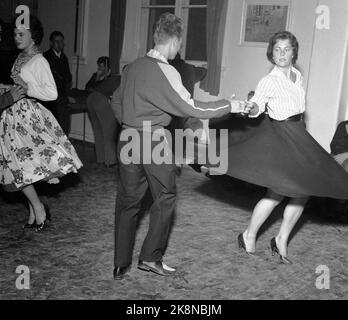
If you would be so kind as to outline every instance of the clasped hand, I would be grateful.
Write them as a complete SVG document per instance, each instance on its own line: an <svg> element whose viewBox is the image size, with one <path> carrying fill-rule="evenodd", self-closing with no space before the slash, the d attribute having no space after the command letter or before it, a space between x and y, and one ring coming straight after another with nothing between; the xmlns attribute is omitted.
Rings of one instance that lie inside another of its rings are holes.
<svg viewBox="0 0 348 320"><path fill-rule="evenodd" d="M242 115L247 115L252 116L258 113L258 105L251 101L246 101L238 100L234 99L234 96L232 96L229 100L231 104L231 113L239 113Z"/></svg>
<svg viewBox="0 0 348 320"><path fill-rule="evenodd" d="M26 96L26 92L27 90L21 86L12 86L8 85L0 84L0 93L1 95L7 92L9 92L10 93L12 97L14 102L15 102L25 97Z"/></svg>
<svg viewBox="0 0 348 320"><path fill-rule="evenodd" d="M10 90L11 86L9 85L1 84L0 82L0 93L1 95L5 93Z"/></svg>
<svg viewBox="0 0 348 320"><path fill-rule="evenodd" d="M18 76L16 80L16 82L17 84L13 86L10 85L0 84L0 93L1 95L7 92L11 94L12 97L14 102L20 100L26 96L28 90L28 86L23 79L19 76Z"/></svg>

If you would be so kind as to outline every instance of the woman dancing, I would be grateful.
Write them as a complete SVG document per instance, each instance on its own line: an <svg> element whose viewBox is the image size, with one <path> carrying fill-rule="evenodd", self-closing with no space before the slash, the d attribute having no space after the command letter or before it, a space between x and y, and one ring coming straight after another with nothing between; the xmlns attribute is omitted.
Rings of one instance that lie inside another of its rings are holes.
<svg viewBox="0 0 348 320"><path fill-rule="evenodd" d="M246 104L246 109L249 113L249 117L257 117L267 110L268 116L257 129L236 144L230 143L229 148L229 162L228 175L269 188L266 196L258 202L254 209L250 223L246 230L238 236L239 247L249 254L255 254L257 232L277 205L286 197L291 197L285 209L282 223L278 235L271 240L272 255L278 254L282 263L290 264L287 249L289 236L300 217L309 196L328 197L342 199L348 199L348 175L345 171L313 138L306 130L303 120L305 109L305 92L302 85L302 75L293 65L297 62L299 46L296 37L289 32L281 32L276 34L270 39L267 54L268 59L274 66L271 72L260 81L256 89L255 94Z"/></svg>
<svg viewBox="0 0 348 320"><path fill-rule="evenodd" d="M6 191L12 192L21 190L29 201L30 217L24 228L34 228L38 232L44 229L47 219L50 219L49 208L41 202L34 187L34 182L45 181L52 183L59 182L58 178L72 172L76 172L82 165L75 150L51 113L35 100L50 101L57 99L57 89L48 63L38 49L43 37L43 29L41 23L37 18L30 16L30 29L21 28L15 28L15 44L21 51L14 64L11 76L16 86L20 86L26 90L27 97L16 102L11 106L3 111L0 117L0 182Z"/></svg>

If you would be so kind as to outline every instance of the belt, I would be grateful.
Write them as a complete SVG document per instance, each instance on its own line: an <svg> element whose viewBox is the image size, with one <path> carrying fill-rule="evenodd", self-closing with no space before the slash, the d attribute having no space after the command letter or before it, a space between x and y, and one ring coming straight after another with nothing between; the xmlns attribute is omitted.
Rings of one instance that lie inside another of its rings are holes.
<svg viewBox="0 0 348 320"><path fill-rule="evenodd" d="M304 113L300 113L302 114L298 114L290 117L283 120L278 120L270 118L271 121L286 122L294 122L303 121L304 119Z"/></svg>

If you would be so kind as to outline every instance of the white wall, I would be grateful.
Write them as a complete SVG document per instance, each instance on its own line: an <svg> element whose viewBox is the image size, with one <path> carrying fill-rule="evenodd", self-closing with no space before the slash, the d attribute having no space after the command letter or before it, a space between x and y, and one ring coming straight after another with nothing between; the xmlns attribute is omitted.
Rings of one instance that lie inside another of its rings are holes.
<svg viewBox="0 0 348 320"><path fill-rule="evenodd" d="M348 41L347 39L347 44L345 61L344 78L342 84L342 90L340 102L340 110L338 118L338 122L343 121L348 119Z"/></svg>
<svg viewBox="0 0 348 320"><path fill-rule="evenodd" d="M313 48L312 64L310 73L307 100L309 118L307 123L309 132L328 150L330 142L337 126L339 120L343 120L342 115L346 113L347 103L342 102L342 87L344 83L344 70L347 54L348 28L348 1L334 0L320 0L320 4L327 5L330 9L331 13L330 30L316 30ZM347 95L347 87L344 87L345 95ZM347 86L347 75L346 73L345 85Z"/></svg>
<svg viewBox="0 0 348 320"><path fill-rule="evenodd" d="M87 52L85 63L80 64L78 75L78 88L84 89L85 85L97 68L96 60L101 56L109 56L110 13L111 5L111 0L89 0L89 6L87 9L87 27L88 29L86 41L87 48L86 52ZM83 114L74 114L71 119L71 129L70 136L74 138L81 139L83 131ZM86 127L86 141L94 142L94 137L92 127L88 117L87 116ZM75 80L76 68L76 64L73 64L72 73Z"/></svg>
<svg viewBox="0 0 348 320"><path fill-rule="evenodd" d="M240 44L240 35L242 22L243 0L235 0L229 2L228 15L225 37L225 44L223 58L223 65L224 71L222 75L221 89L220 96L229 96L233 93L236 93L237 97L242 99L246 98L248 92L254 89L261 78L268 73L272 66L268 61L266 55L267 47L247 46ZM291 5L289 31L295 34L300 44L300 50L298 64L305 78L307 78L311 53L311 48L314 30L314 13L316 0L292 0ZM258 3L267 2L260 0Z"/></svg>
<svg viewBox="0 0 348 320"><path fill-rule="evenodd" d="M111 0L85 0L87 4L85 20L87 31L87 36L84 40L87 55L83 61L79 66L78 75L78 88L83 89L85 85L97 67L96 62L99 56L109 56L109 32L110 18ZM46 33L42 46L45 50L49 48L49 35L52 31L57 30L61 31L65 37L65 51L70 63L70 67L73 77L73 86L76 86L76 64L73 58L74 54L75 16L75 1L71 0L39 0L38 9L38 15L43 24ZM78 139L82 139L83 129L83 114L72 115L70 136ZM89 120L87 116L86 129L86 137L87 141L94 142L93 131Z"/></svg>
<svg viewBox="0 0 348 320"><path fill-rule="evenodd" d="M78 86L83 90L85 85L97 68L97 59L101 56L109 56L110 15L111 5L111 0L89 0L90 3L88 13L88 36L86 40L87 42L87 57L86 64L80 65Z"/></svg>
<svg viewBox="0 0 348 320"><path fill-rule="evenodd" d="M304 77L307 91L307 129L324 148L329 151L329 145L339 120L343 120L347 113L348 99L348 76L346 70L344 82L344 68L347 55L348 23L348 1L334 0L291 0L291 14L289 30L297 36L300 46L298 65ZM229 96L234 90L238 97L245 97L248 91L254 88L258 81L269 69L271 65L266 58L266 48L248 47L240 46L239 42L243 0L234 0L230 2L228 14L229 18L227 22L223 65L225 69L222 77L221 96ZM315 27L318 16L316 12L317 5L327 5L330 10L331 25L329 30L320 30Z"/></svg>
<svg viewBox="0 0 348 320"><path fill-rule="evenodd" d="M67 0L38 0L38 16L43 25L45 35L42 43L41 48L45 51L49 49L49 37L51 33L56 30L60 31L64 34L65 40L65 52L69 59L73 56L74 46L75 15L75 1Z"/></svg>

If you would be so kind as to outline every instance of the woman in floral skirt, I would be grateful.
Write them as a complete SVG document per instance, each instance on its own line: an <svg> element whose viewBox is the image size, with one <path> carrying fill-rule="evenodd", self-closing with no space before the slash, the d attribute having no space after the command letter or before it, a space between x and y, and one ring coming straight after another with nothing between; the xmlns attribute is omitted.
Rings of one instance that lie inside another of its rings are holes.
<svg viewBox="0 0 348 320"><path fill-rule="evenodd" d="M41 202L34 187L35 182L44 181L51 183L59 182L58 178L72 172L76 172L82 165L74 148L51 113L35 100L50 101L57 99L57 89L48 63L38 49L43 37L43 29L41 23L37 18L30 16L30 24L29 29L22 27L15 27L15 42L17 47L21 52L15 62L13 67L11 76L16 86L21 86L26 90L27 96L3 111L0 116L0 182L7 192L22 191L28 200L30 212L29 220L23 228L35 228L38 232L44 229L46 222L50 217L48 207Z"/></svg>

